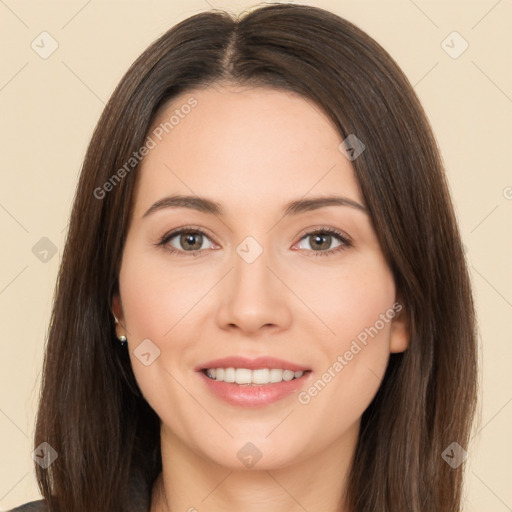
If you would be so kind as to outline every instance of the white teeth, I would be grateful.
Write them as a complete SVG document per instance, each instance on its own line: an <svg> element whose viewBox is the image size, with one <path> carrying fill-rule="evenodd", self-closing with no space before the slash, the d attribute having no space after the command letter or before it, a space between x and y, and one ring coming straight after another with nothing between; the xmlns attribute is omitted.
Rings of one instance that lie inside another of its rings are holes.
<svg viewBox="0 0 512 512"><path fill-rule="evenodd" d="M283 380L288 381L294 379L294 372L290 370L285 370L283 373Z"/></svg>
<svg viewBox="0 0 512 512"><path fill-rule="evenodd" d="M277 383L282 381L283 379L283 370L279 369L272 369L270 370L269 381L271 383Z"/></svg>
<svg viewBox="0 0 512 512"><path fill-rule="evenodd" d="M250 384L252 379L252 371L248 369L240 368L235 370L235 382L238 384Z"/></svg>
<svg viewBox="0 0 512 512"><path fill-rule="evenodd" d="M234 383L235 381L235 369L233 368L228 368L224 369L224 381L230 383ZM220 377L219 380L221 380Z"/></svg>
<svg viewBox="0 0 512 512"><path fill-rule="evenodd" d="M252 371L252 383L257 384L266 384L269 382L269 378L270 370L268 369L258 369Z"/></svg>
<svg viewBox="0 0 512 512"><path fill-rule="evenodd" d="M265 385L271 383L278 383L284 381L288 381L299 378L303 375L304 371L297 371L277 369L269 369L267 368L252 370L244 368L234 368L214 368L206 370L207 376L214 380L240 384L246 384Z"/></svg>

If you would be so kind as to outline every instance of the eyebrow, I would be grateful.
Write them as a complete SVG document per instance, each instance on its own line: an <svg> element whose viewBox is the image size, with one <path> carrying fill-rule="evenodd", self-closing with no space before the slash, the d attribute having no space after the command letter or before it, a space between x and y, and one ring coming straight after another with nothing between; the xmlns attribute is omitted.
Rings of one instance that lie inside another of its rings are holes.
<svg viewBox="0 0 512 512"><path fill-rule="evenodd" d="M184 195L171 195L155 202L144 214L143 218L148 216L158 211L169 208L186 208L213 215L222 217L225 211L221 204L212 200L203 197ZM307 212L330 206L348 206L361 211L368 213L367 209L359 203L351 199L340 196L321 196L308 199L301 199L293 201L285 205L283 209L283 216L296 215Z"/></svg>

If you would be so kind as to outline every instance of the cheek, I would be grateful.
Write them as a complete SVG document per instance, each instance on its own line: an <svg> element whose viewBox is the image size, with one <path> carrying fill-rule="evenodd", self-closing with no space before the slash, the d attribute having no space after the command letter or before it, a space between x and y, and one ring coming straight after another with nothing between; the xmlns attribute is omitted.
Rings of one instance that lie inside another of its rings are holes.
<svg viewBox="0 0 512 512"><path fill-rule="evenodd" d="M188 424L186 418L201 412L194 410L195 404L182 389L190 389L189 374L181 372L181 365L188 370L197 362L193 357L194 343L189 342L198 336L193 318L193 307L206 292L207 276L202 276L197 273L169 270L169 264L150 257L142 251L131 250L127 243L126 256L123 260L120 275L120 290L124 315L128 332L128 342L131 364L136 380L143 395L149 404L166 423L172 424L175 430L186 436L182 426ZM139 349L145 339L151 340L156 348L151 345L144 351L150 353L150 364L145 365ZM153 349L158 356L153 360ZM168 404L173 404L172 410Z"/></svg>
<svg viewBox="0 0 512 512"><path fill-rule="evenodd" d="M207 290L207 286L211 279L206 275L194 272L174 270L170 272L169 264L165 262L165 258L149 258L142 253L137 254L134 250L123 262L120 274L120 289L127 328L131 335L137 339L148 338L158 340L163 340L181 318L185 317L194 305Z"/></svg>
<svg viewBox="0 0 512 512"><path fill-rule="evenodd" d="M323 355L323 366L318 373L316 380L299 401L305 405L310 404L312 409L325 410L334 407L343 412L340 416L331 415L334 424L359 417L368 406L379 387L389 360L391 324L394 317L395 289L394 280L388 268L381 260L375 259L371 264L355 265L325 282L322 294L316 293L312 296L314 307L331 332L329 336L317 337L318 349ZM314 415L319 418L325 416L319 413Z"/></svg>
<svg viewBox="0 0 512 512"><path fill-rule="evenodd" d="M196 316L202 305L200 299L207 294L212 285L211 272L186 269L177 265L172 266L165 257L155 257L127 242L119 278L123 312L126 324L129 350L133 370L137 381L147 401L157 410L162 409L162 403L168 403L170 397L180 393L179 387L173 379L173 375L182 382L181 366L188 371L198 360L194 356L195 344L190 341L197 339L202 325L197 321ZM159 356L147 367L138 358L143 346L153 359L153 352ZM148 339L155 345L156 349L150 344L148 349L142 343Z"/></svg>
<svg viewBox="0 0 512 512"><path fill-rule="evenodd" d="M345 265L330 269L312 268L308 273L308 278L297 281L294 288L310 309L321 321L316 323L321 331L323 325L329 332L317 339L325 340L325 351L330 353L341 350L367 328L371 328L378 321L378 330L388 334L388 322L384 328L379 318L393 306L395 298L395 284L391 273L384 261L376 253L359 258L355 258Z"/></svg>

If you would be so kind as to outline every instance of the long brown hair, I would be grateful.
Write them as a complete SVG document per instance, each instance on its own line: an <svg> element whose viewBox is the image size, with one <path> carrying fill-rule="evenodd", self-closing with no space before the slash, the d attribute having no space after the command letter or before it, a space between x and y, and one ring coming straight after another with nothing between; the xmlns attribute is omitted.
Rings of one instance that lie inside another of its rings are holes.
<svg viewBox="0 0 512 512"><path fill-rule="evenodd" d="M144 144L152 122L163 105L180 93L217 82L277 88L298 93L314 101L330 117L343 140L352 133L366 145L365 151L352 163L384 254L388 261L410 325L411 344L404 353L392 354L381 387L362 418L360 434L348 481L347 496L351 512L453 512L461 509L462 467L452 468L441 455L453 441L467 448L475 409L477 386L477 356L476 325L470 283L459 233L438 148L424 112L407 78L386 51L364 32L342 18L316 7L278 3L258 8L237 19L224 12L205 12L184 20L155 41L130 67L111 97L94 131L80 176L58 279L45 356L42 391L35 434L35 446L47 441L60 455L46 470L35 464L39 485L51 512L111 512L129 507L131 488L137 483L149 492L161 468L159 419L140 393L126 351L116 340L110 302L118 286L118 274L132 207L137 165L109 187L104 186Z"/></svg>

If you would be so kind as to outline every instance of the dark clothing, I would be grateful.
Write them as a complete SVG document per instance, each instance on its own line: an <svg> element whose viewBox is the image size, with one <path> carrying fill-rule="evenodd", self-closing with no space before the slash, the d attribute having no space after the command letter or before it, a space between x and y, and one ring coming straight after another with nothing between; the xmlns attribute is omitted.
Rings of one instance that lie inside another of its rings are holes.
<svg viewBox="0 0 512 512"><path fill-rule="evenodd" d="M133 479L130 488L129 495L127 499L129 506L123 507L121 512L149 512L151 504L151 489L147 489L147 487L139 481ZM12 509L7 512L46 512L48 511L45 500L41 500L33 501Z"/></svg>
<svg viewBox="0 0 512 512"><path fill-rule="evenodd" d="M45 500L39 500L37 501L33 501L20 506L13 509L7 512L44 512L48 511L45 505Z"/></svg>

